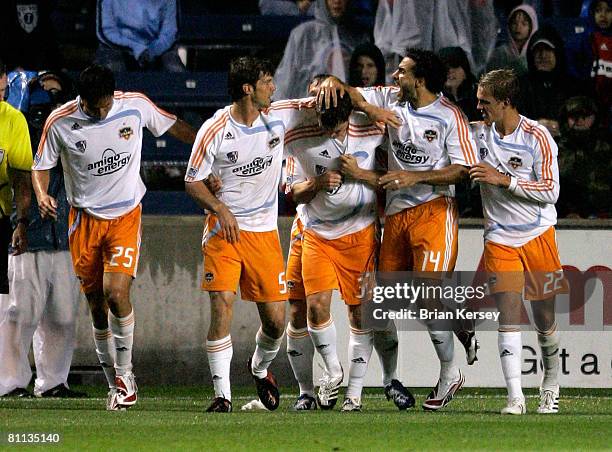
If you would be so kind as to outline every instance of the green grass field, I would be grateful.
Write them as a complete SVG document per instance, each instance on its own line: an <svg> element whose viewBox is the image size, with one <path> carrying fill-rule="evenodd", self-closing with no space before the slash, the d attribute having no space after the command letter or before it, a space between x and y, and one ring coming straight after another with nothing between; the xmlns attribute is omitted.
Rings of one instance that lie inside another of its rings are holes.
<svg viewBox="0 0 612 452"><path fill-rule="evenodd" d="M502 390L464 389L443 412L429 413L417 408L401 413L382 396L382 389L367 389L364 395L364 411L360 413L341 413L338 408L332 412L322 411L296 413L288 410L297 394L283 394L280 409L274 412L241 412L240 407L253 398L254 389L242 388L234 392L234 412L230 414L204 414L211 397L210 390L196 387L141 387L138 406L125 412L105 412L105 390L101 387L74 387L89 392L90 399L0 399L0 449L39 450L220 450L224 451L243 450L386 450L428 449L433 450L482 449L505 450L599 450L612 448L612 394L610 390L565 390L562 394L559 415L536 415L537 401L534 391L527 391L529 415L512 417L497 414L506 400ZM60 444L55 445L10 445L6 439L9 432L44 432L61 434ZM417 404L425 398L427 389L416 390Z"/></svg>

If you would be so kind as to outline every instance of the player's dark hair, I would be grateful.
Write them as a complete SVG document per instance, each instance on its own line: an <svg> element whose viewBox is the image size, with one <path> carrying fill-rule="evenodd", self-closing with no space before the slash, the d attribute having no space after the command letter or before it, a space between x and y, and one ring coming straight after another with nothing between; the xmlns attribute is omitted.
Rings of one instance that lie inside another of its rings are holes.
<svg viewBox="0 0 612 452"><path fill-rule="evenodd" d="M270 62L266 60L249 56L244 57L239 57L231 61L228 77L228 91L232 102L238 101L246 95L242 87L245 84L249 84L255 87L258 80L263 76L273 74L273 68Z"/></svg>
<svg viewBox="0 0 612 452"><path fill-rule="evenodd" d="M2 59L0 57L0 76L4 76L2 75L6 74L6 67Z"/></svg>
<svg viewBox="0 0 612 452"><path fill-rule="evenodd" d="M113 73L108 67L95 64L92 64L80 73L77 83L77 89L81 98L89 103L96 103L101 99L106 97L113 96L115 89L115 79Z"/></svg>
<svg viewBox="0 0 612 452"><path fill-rule="evenodd" d="M329 108L325 108L325 106L321 106L319 110L321 126L327 130L333 129L343 122L347 121L352 111L353 107L350 97L347 92L342 98L340 95L339 91L336 92L337 98L337 106L334 107L332 103Z"/></svg>
<svg viewBox="0 0 612 452"><path fill-rule="evenodd" d="M520 91L520 85L519 80L515 72L509 69L500 69L491 71L482 75L479 81L479 86L484 90L488 91L494 99L501 102L506 101L511 105L516 108L518 104Z"/></svg>
<svg viewBox="0 0 612 452"><path fill-rule="evenodd" d="M447 79L447 68L440 58L433 52L420 49L410 48L406 50L405 57L412 59L415 63L413 70L415 78L424 78L426 89L435 94L442 91Z"/></svg>

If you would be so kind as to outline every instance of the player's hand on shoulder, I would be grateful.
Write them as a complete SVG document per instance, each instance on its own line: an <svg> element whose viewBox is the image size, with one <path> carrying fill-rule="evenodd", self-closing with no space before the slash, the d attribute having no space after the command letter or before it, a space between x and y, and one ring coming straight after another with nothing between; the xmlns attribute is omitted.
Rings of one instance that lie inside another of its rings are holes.
<svg viewBox="0 0 612 452"><path fill-rule="evenodd" d="M43 219L53 218L52 219L57 221L57 202L54 198L47 194L43 194L38 200L38 205L40 214Z"/></svg>
<svg viewBox="0 0 612 452"><path fill-rule="evenodd" d="M235 217L227 207L223 204L219 202L219 207L214 211L217 217L223 233L226 240L230 243L234 243L238 242L240 233L239 226Z"/></svg>

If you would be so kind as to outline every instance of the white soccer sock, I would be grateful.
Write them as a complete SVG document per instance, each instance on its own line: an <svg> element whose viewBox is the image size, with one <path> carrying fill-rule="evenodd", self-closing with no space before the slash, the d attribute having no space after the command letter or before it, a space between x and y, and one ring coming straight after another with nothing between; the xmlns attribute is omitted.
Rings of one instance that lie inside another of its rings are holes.
<svg viewBox="0 0 612 452"><path fill-rule="evenodd" d="M452 331L435 331L429 330L430 338L435 349L440 362L440 381L448 381L456 377L458 373L458 369L453 365L454 349L454 340Z"/></svg>
<svg viewBox="0 0 612 452"><path fill-rule="evenodd" d="M350 363L348 385L345 396L347 398L361 398L364 376L365 378L373 347L373 335L371 330L358 330L351 327L348 351Z"/></svg>
<svg viewBox="0 0 612 452"><path fill-rule="evenodd" d="M300 395L306 394L314 398L313 366L314 346L308 332L308 328L299 329L295 329L290 322L287 328L287 355L295 377L299 385Z"/></svg>
<svg viewBox="0 0 612 452"><path fill-rule="evenodd" d="M97 355L110 389L115 387L115 365L116 355L113 337L111 330L108 328L103 330L97 329L92 324L94 341Z"/></svg>
<svg viewBox="0 0 612 452"><path fill-rule="evenodd" d="M265 378L268 372L267 369L276 356L280 348L282 341L282 337L275 339L265 334L260 327L256 335L256 347L252 357L251 368L254 375L259 378Z"/></svg>
<svg viewBox="0 0 612 452"><path fill-rule="evenodd" d="M215 397L222 397L231 401L230 368L233 351L231 335L218 340L206 340L206 348L210 370L213 382Z"/></svg>
<svg viewBox="0 0 612 452"><path fill-rule="evenodd" d="M538 332L538 342L541 350L544 369L544 374L542 382L542 388L548 389L555 388L558 384L559 356L560 337L556 324L548 331L544 333Z"/></svg>
<svg viewBox="0 0 612 452"><path fill-rule="evenodd" d="M373 345L378 355L383 372L383 385L386 386L390 384L393 379L397 379L398 342L397 330L394 321L389 321L385 330L375 330L373 333Z"/></svg>
<svg viewBox="0 0 612 452"><path fill-rule="evenodd" d="M116 376L123 376L132 371L132 353L135 322L133 310L127 316L119 318L110 313L109 317L110 328L113 334L115 345L116 354L115 365Z"/></svg>
<svg viewBox="0 0 612 452"><path fill-rule="evenodd" d="M524 398L521 385L522 340L520 331L514 331L510 332L500 331L498 334L498 346L502 370L505 378L508 392L508 399L511 400L518 397Z"/></svg>
<svg viewBox="0 0 612 452"><path fill-rule="evenodd" d="M337 355L336 336L336 328L332 316L328 321L321 325L314 325L308 324L308 331L316 349L323 359L327 372L334 376L338 376L343 372Z"/></svg>

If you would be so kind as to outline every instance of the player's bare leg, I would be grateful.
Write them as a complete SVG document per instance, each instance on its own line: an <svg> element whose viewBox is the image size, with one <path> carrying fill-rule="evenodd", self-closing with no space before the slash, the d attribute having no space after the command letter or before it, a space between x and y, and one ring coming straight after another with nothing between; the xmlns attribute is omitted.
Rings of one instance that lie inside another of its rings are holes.
<svg viewBox="0 0 612 452"><path fill-rule="evenodd" d="M323 409L332 409L336 402L338 394L338 390L343 379L343 371L338 358L336 344L336 328L330 313L332 290L327 290L316 293L307 296L307 310L308 330L315 348L321 356L325 365L325 371L320 383L318 394L319 404Z"/></svg>
<svg viewBox="0 0 612 452"><path fill-rule="evenodd" d="M513 414L518 415L526 413L526 406L521 384L522 342L520 327L522 300L521 294L513 292L505 292L495 294L495 298L500 315L499 319L498 340L498 346L503 375L505 379L508 392L508 405L501 410L501 414Z"/></svg>
<svg viewBox="0 0 612 452"><path fill-rule="evenodd" d="M544 368L544 373L540 388L540 401L538 409L538 413L545 414L553 414L558 412L559 398L559 386L558 379L560 338L555 318L555 297L549 299L531 302L538 340L541 351Z"/></svg>
<svg viewBox="0 0 612 452"><path fill-rule="evenodd" d="M263 405L270 410L274 410L279 407L280 397L275 377L268 368L271 363L276 356L280 348L285 327L285 302L258 302L257 306L261 322L261 326L256 336L256 348L249 362L248 366L256 384L258 395Z"/></svg>
<svg viewBox="0 0 612 452"><path fill-rule="evenodd" d="M361 305L348 305L347 307L350 326L350 333L348 353L350 362L348 386L346 391L345 398L342 408L343 411L361 411L361 396L363 385L363 381L366 374L373 348L373 334L371 329L364 329L362 322L362 312Z"/></svg>
<svg viewBox="0 0 612 452"><path fill-rule="evenodd" d="M233 349L230 332L233 313L234 293L229 291L209 292L211 319L207 336L206 347L209 365L214 387L215 397L207 412L230 412L232 408L231 400L230 369Z"/></svg>
<svg viewBox="0 0 612 452"><path fill-rule="evenodd" d="M299 386L300 394L294 406L296 411L312 410L316 409L316 401L314 397L313 366L314 346L308 332L307 323L307 305L305 299L289 299L289 319L287 327L287 355L295 377Z"/></svg>

